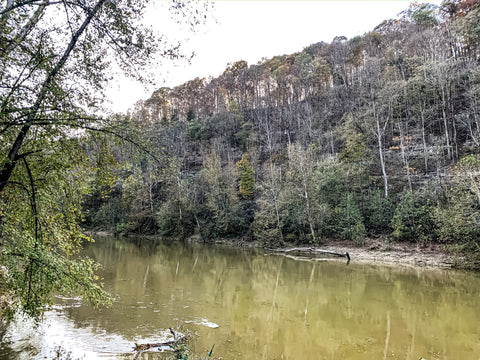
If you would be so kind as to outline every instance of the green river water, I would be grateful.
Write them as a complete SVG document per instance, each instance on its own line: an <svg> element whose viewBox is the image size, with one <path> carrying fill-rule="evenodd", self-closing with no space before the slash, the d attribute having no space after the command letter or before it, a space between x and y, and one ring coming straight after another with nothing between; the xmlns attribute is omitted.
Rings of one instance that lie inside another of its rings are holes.
<svg viewBox="0 0 480 360"><path fill-rule="evenodd" d="M257 250L233 248L225 246L104 237L86 249L86 254L104 265L103 277L107 289L117 297L113 307L98 312L75 298L57 298L55 307L47 313L42 324L36 327L24 319L18 318L1 334L0 359L51 359L59 346L69 351L72 359L133 359L132 343L158 342L167 339L169 328L196 333L189 345L197 356L203 358L215 343L212 359L428 359L480 359L480 275L464 272L358 264L335 259L300 260ZM140 359L161 359L160 353L144 353Z"/></svg>

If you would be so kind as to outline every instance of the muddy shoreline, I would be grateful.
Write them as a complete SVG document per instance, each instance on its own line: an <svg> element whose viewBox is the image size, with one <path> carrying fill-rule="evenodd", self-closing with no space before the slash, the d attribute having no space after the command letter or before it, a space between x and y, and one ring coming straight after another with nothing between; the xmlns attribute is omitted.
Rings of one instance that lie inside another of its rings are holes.
<svg viewBox="0 0 480 360"><path fill-rule="evenodd" d="M454 256L446 250L443 246L436 244L430 244L423 246L417 244L405 243L386 244L379 240L370 240L363 246L356 246L350 242L328 241L321 245L317 246L299 246L274 249L268 250L281 254L288 254L289 257L320 258L329 257L329 254L322 254L321 251L326 251L341 254L349 253L350 263L362 263L403 266L425 267L443 269L450 269L455 267L459 259ZM332 256L343 261L347 261L346 257L343 258Z"/></svg>
<svg viewBox="0 0 480 360"><path fill-rule="evenodd" d="M272 248L263 248L273 253L282 254L290 257L307 258L313 259L322 257L325 258L330 256L316 252L327 251L343 254L348 253L352 263L367 263L388 265L426 267L444 269L456 268L462 260L447 250L444 245L436 244L421 244L406 242L400 242L388 243L383 238L373 239L370 238L365 241L364 245L358 246L349 241L328 240L328 239L317 245L300 245L288 244L284 247ZM261 244L255 242L243 241L236 239L221 239L214 242L218 244L228 245L236 247L262 248ZM205 242L199 235L195 235L185 240L187 241L202 243ZM106 232L88 232L89 236L112 236L114 235ZM127 237L135 237L149 239L159 238L159 236L149 235L141 235L133 234ZM290 250L288 253L284 250Z"/></svg>
<svg viewBox="0 0 480 360"><path fill-rule="evenodd" d="M339 261L347 261L346 257L329 256L329 254L323 254L320 252L331 252L344 255L348 253L352 264L356 263L416 267L423 267L443 269L448 269L461 268L462 259L446 249L445 245L437 244L421 244L406 242L400 242L388 243L382 238L373 239L371 238L366 240L363 245L356 245L350 241L343 241L328 239L317 245L304 245L286 244L286 246L275 248L263 248L273 253L293 258L304 259L328 258L335 259ZM215 243L244 247L259 247L259 244L252 242L243 242L228 240L220 240Z"/></svg>

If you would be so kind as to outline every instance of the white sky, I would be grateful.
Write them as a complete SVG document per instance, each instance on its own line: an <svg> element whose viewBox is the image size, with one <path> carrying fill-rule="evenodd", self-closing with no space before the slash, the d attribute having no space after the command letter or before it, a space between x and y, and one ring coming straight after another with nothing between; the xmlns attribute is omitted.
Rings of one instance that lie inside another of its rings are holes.
<svg viewBox="0 0 480 360"><path fill-rule="evenodd" d="M330 43L334 37L342 35L350 38L370 31L384 20L395 18L402 11L407 9L412 1L363 1L359 0L343 1L247 1L214 1L214 8L209 14L207 24L200 27L196 34L180 29L175 23L165 18L165 2L157 1L148 11L145 23L151 24L172 39L181 40L185 50L196 54L189 65L186 61L176 64L167 61L158 71L157 86L145 89L144 85L120 78L113 81L107 95L112 103L108 107L117 112L126 112L136 101L149 98L154 89L162 86L173 87L198 77L220 76L229 63L244 59L249 65L259 62L263 57L270 58L276 55L289 54L300 51L308 45L322 41ZM430 3L440 4L441 0L429 0Z"/></svg>

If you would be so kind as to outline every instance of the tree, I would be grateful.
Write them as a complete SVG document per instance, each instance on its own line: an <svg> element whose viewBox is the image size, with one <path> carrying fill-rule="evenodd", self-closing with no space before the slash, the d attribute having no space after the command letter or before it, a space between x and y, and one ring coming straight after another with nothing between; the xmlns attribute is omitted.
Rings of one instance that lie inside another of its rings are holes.
<svg viewBox="0 0 480 360"><path fill-rule="evenodd" d="M407 17L414 23L417 25L427 27L437 25L438 21L436 17L437 9L438 11L438 6L432 4L424 3L421 4L417 3L412 3L407 11L404 12Z"/></svg>
<svg viewBox="0 0 480 360"><path fill-rule="evenodd" d="M478 0L454 0L450 1L446 1L442 3L442 9L448 16L450 21L451 29L456 33L459 44L466 54L472 56L474 59L478 54L478 46L480 39L480 28L479 24L480 14L480 4Z"/></svg>
<svg viewBox="0 0 480 360"><path fill-rule="evenodd" d="M283 245L283 237L281 215L283 208L281 197L283 192L282 185L282 168L273 164L269 164L267 172L264 179L259 185L260 196L257 200L259 207L255 214L255 219L253 225L253 229L255 238L264 244L273 245Z"/></svg>
<svg viewBox="0 0 480 360"><path fill-rule="evenodd" d="M338 157L340 161L347 163L357 163L371 161L372 155L367 146L367 134L370 134L365 127L364 123L360 122L359 119L347 113L342 120L346 120L342 126L341 131L342 135L341 136L344 143L343 147Z"/></svg>
<svg viewBox="0 0 480 360"><path fill-rule="evenodd" d="M407 191L402 198L396 208L392 219L393 237L397 240L424 243L433 239L434 237L434 226L431 213L432 213L432 208L428 201L423 202L410 191Z"/></svg>
<svg viewBox="0 0 480 360"><path fill-rule="evenodd" d="M391 97L393 89L389 87L382 88L382 67L379 59L374 58L366 60L362 72L361 79L363 83L361 89L365 98L366 108L363 114L365 114L368 122L370 123L370 131L375 136L383 181L384 185L384 195L387 199L389 190L388 181L388 177L386 169L384 150L385 138L386 129L391 118L392 108L392 101Z"/></svg>
<svg viewBox="0 0 480 360"><path fill-rule="evenodd" d="M169 159L168 165L162 172L161 179L162 197L156 201L158 209L156 217L160 234L168 236L175 236L185 238L193 234L196 228L200 231L200 224L198 218L204 207L195 200L198 193L198 188L202 184L195 184L194 179L188 177L183 174L180 167L182 162L179 158Z"/></svg>
<svg viewBox="0 0 480 360"><path fill-rule="evenodd" d="M453 170L454 180L446 193L445 200L436 206L434 213L434 219L436 227L436 231L440 241L444 243L455 244L456 248L467 261L464 266L478 269L480 266L480 244L479 240L480 232L480 178L479 174L480 164L480 156L472 154L463 157L458 162Z"/></svg>
<svg viewBox="0 0 480 360"><path fill-rule="evenodd" d="M394 209L393 205L389 199L382 196L378 189L374 194L370 196L363 211L364 215L364 222L368 232L372 234L388 234L392 232L391 223Z"/></svg>
<svg viewBox="0 0 480 360"><path fill-rule="evenodd" d="M316 210L316 203L312 195L314 164L313 154L315 149L314 146L304 149L299 145L295 144L287 147L288 153L288 160L289 170L286 176L291 185L292 201L297 202L295 212L298 214L295 216L297 223L308 225L310 234L309 234L311 243L319 241L316 226L316 217L320 214Z"/></svg>
<svg viewBox="0 0 480 360"><path fill-rule="evenodd" d="M363 223L363 218L359 208L354 199L351 193L348 193L343 196L339 204L335 223L336 231L342 239L351 240L357 244L362 244L365 237L365 227Z"/></svg>
<svg viewBox="0 0 480 360"><path fill-rule="evenodd" d="M88 165L83 149L79 146L83 133L77 129L92 129L114 134L116 129L108 129L105 123L95 115L101 108L104 88L108 80L111 60L115 59L119 67L132 77L139 79L147 78L137 71L138 66L144 68L149 62L160 57L179 57L178 47L167 48L155 34L139 25L146 3L138 0L125 2L101 0L92 1L76 0L65 2L51 2L42 0L20 1L9 0L0 4L0 207L0 261L8 266L8 289L21 299L20 307L30 315L39 315L50 302L52 292L81 292L87 298L101 302L109 299L96 281L91 262L73 259L84 238L78 224L81 218L79 199L72 194L84 194L84 179L76 178L76 172ZM189 11L189 4L175 1L170 9L182 15ZM185 18L193 25L198 24L203 15L193 9L193 15ZM59 143L77 145L74 155L58 147Z"/></svg>
<svg viewBox="0 0 480 360"><path fill-rule="evenodd" d="M243 154L241 160L236 163L238 173L239 181L239 190L240 194L243 199L249 199L253 197L255 188L255 181L254 172L253 168L248 159L248 154Z"/></svg>
<svg viewBox="0 0 480 360"><path fill-rule="evenodd" d="M90 167L80 144L80 139L62 139L55 142L56 151L49 154L44 154L42 160L37 154L28 159L23 157L21 165L23 172L17 170L14 179L9 183L8 192L3 193L0 199L0 261L5 267L8 274L5 280L7 292L12 292L16 299L7 313L12 314L17 308L33 316L38 316L52 301L52 293L79 292L94 305L107 304L112 300L104 290L95 273L98 266L88 259L75 259L83 242L89 239L83 234L79 224L82 218L81 208L82 196L88 192ZM43 142L52 141L44 138Z"/></svg>
<svg viewBox="0 0 480 360"><path fill-rule="evenodd" d="M212 152L205 157L202 175L209 189L207 195L206 203L208 210L212 216L208 218L208 226L204 234L207 238L226 237L230 237L242 234L245 227L245 220L242 213L241 208L236 189L236 178L233 164L222 165L220 157L215 153Z"/></svg>
<svg viewBox="0 0 480 360"><path fill-rule="evenodd" d="M147 231L147 227L134 225L153 218L159 232L172 236L188 236L195 232L212 237L255 235L255 239L274 246L285 241L312 242L328 235L353 239L354 234L385 235L391 233L400 240L437 240L462 243L453 239L463 233L471 237L476 236L473 226L447 230L464 220L473 225L476 217L465 220L464 215L477 206L472 195L459 199L466 194L464 182L452 181L453 164L459 157L478 152L480 141L478 46L477 26L478 0L453 1L452 16L442 18L434 7L416 3L402 18L385 21L368 34L348 40L340 36L330 44L314 44L296 54L272 57L250 67L244 60L231 64L220 77L207 79L197 78L171 89L163 88L154 92L149 100L139 101L132 113L116 126L108 129L129 137L130 143L111 153L133 165L116 171L121 179L112 193L110 207L103 201L97 218L105 214L109 223L133 224L138 231ZM131 141L133 137L160 161L151 172L144 157L132 156ZM120 183L126 184L123 195L131 201L119 219L110 215L120 202ZM418 198L426 193L433 194L430 200L443 201L432 205ZM250 165L241 160L235 172L235 162L248 152ZM437 216L441 234L432 224L433 215ZM48 135L64 131L57 126L50 129ZM401 199L407 188L412 192ZM457 191L444 191L452 185ZM2 133L9 134L12 126ZM131 169L138 171L132 177Z"/></svg>

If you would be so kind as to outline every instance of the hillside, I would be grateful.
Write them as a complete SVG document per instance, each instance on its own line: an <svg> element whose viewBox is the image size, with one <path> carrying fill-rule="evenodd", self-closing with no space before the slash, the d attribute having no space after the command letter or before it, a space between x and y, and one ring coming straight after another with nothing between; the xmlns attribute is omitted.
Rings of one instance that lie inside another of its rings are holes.
<svg viewBox="0 0 480 360"><path fill-rule="evenodd" d="M95 183L96 193L85 199L86 227L125 233L151 233L182 238L198 235L208 242L217 238L236 238L276 246L286 243L320 243L327 238L349 240L361 245L370 237L381 237L387 241L408 241L423 244L432 242L445 243L470 255L470 266L477 266L480 246L480 159L479 155L480 129L480 6L477 0L444 2L440 8L427 4L412 5L397 19L385 21L370 32L351 39L337 36L331 44L315 43L294 54L277 56L249 66L244 60L230 64L220 77L208 79L197 78L177 87L157 89L148 100L139 102L130 114L112 119L113 129L132 140L125 143L106 137L99 138L91 151L110 173L98 171Z"/></svg>

